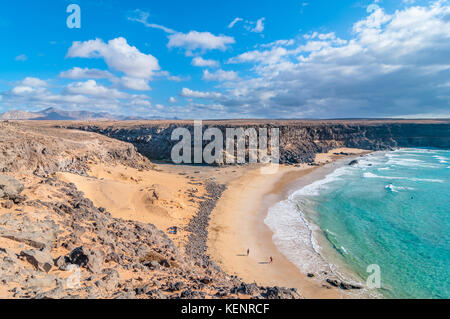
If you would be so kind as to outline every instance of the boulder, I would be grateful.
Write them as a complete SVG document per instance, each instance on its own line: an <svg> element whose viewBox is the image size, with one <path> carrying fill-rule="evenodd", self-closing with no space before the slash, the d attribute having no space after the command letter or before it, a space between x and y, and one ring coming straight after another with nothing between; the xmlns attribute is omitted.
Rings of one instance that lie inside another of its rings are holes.
<svg viewBox="0 0 450 319"><path fill-rule="evenodd" d="M88 256L88 252L82 247L77 247L79 248L75 248L70 254L70 262L81 267L86 267L89 261Z"/></svg>
<svg viewBox="0 0 450 319"><path fill-rule="evenodd" d="M1 203L1 206L6 209L11 209L13 207L14 203L14 202L10 200L6 200L6 201Z"/></svg>
<svg viewBox="0 0 450 319"><path fill-rule="evenodd" d="M358 160L354 160L352 161L347 165L352 166L357 165L359 163Z"/></svg>
<svg viewBox="0 0 450 319"><path fill-rule="evenodd" d="M65 271L68 265L69 263L70 265L70 259L66 256L60 256L54 260L54 265L60 270Z"/></svg>
<svg viewBox="0 0 450 319"><path fill-rule="evenodd" d="M335 279L332 279L328 278L327 277L326 282L332 286L337 287L339 287L341 283L339 280Z"/></svg>
<svg viewBox="0 0 450 319"><path fill-rule="evenodd" d="M20 253L20 257L25 257L28 262L33 265L36 269L36 270L43 271L47 273L50 271L53 266L54 263L50 253L48 250L25 250Z"/></svg>
<svg viewBox="0 0 450 319"><path fill-rule="evenodd" d="M104 255L101 251L97 250L95 251L90 251L88 255L88 260L87 269L93 273L100 273L103 268L104 256Z"/></svg>
<svg viewBox="0 0 450 319"><path fill-rule="evenodd" d="M104 258L104 254L100 251L90 251L83 247L78 247L73 250L70 254L69 258L71 263L86 268L93 273L100 273L103 267Z"/></svg>
<svg viewBox="0 0 450 319"><path fill-rule="evenodd" d="M0 198L5 198L13 200L23 191L24 187L24 185L15 179L6 175L0 175Z"/></svg>
<svg viewBox="0 0 450 319"><path fill-rule="evenodd" d="M339 285L340 289L346 290L350 290L355 289L355 290L362 289L362 287L358 285L351 284L349 283L341 282L340 287Z"/></svg>
<svg viewBox="0 0 450 319"><path fill-rule="evenodd" d="M102 271L106 274L102 279L95 282L96 286L100 288L104 289L107 291L112 291L118 287L120 276L118 272L114 269L105 269Z"/></svg>

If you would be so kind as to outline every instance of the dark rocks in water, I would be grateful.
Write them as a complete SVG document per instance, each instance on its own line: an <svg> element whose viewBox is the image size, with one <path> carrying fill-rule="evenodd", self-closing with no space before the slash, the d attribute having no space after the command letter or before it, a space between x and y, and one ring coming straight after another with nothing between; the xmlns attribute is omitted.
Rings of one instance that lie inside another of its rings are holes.
<svg viewBox="0 0 450 319"><path fill-rule="evenodd" d="M338 287L343 290L362 289L362 287L361 286L348 283L335 279L333 279L327 278L326 281L328 284L334 287Z"/></svg>
<svg viewBox="0 0 450 319"><path fill-rule="evenodd" d="M359 163L358 160L353 160L347 165L352 166L357 165Z"/></svg>
<svg viewBox="0 0 450 319"><path fill-rule="evenodd" d="M340 289L346 290L350 290L355 289L353 290L362 289L362 287L358 285L354 285L349 283L341 282L340 287L339 285Z"/></svg>
<svg viewBox="0 0 450 319"><path fill-rule="evenodd" d="M332 286L337 287L339 287L341 283L339 280L335 279L332 279L328 278L327 277L326 282Z"/></svg>
<svg viewBox="0 0 450 319"><path fill-rule="evenodd" d="M307 277L312 278L315 276L313 273L309 273L308 272Z"/></svg>

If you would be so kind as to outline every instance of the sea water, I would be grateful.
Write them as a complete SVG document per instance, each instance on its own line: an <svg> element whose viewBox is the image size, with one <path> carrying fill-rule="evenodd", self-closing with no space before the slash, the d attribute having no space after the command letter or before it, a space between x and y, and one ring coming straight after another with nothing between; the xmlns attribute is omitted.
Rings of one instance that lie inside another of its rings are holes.
<svg viewBox="0 0 450 319"><path fill-rule="evenodd" d="M287 199L270 208L265 222L274 233L273 240L283 254L304 273L315 273L318 278L324 279L332 272L346 280L360 282L363 286L371 273L366 270L369 265L378 265L380 270L381 288L371 292L389 298L450 298L450 151L431 149L402 149L389 152L376 152L358 159L358 164L341 166L324 178L293 192Z"/></svg>

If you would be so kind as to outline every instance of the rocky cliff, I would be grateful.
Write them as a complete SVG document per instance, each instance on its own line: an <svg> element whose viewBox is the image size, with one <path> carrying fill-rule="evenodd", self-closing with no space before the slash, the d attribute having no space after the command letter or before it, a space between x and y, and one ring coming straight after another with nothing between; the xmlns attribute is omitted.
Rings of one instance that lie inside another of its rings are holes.
<svg viewBox="0 0 450 319"><path fill-rule="evenodd" d="M450 121L446 120L438 121L429 121L423 120L411 121L375 120L371 121L365 120L345 120L337 121L207 121L203 123L203 130L212 127L219 128L225 136L225 129L242 127L244 130L250 128L280 128L280 158L282 163L290 163L313 162L316 153L327 152L332 148L345 147L360 148L370 150L383 150L401 147L425 147L450 148ZM171 161L171 148L178 142L171 140L172 131L179 127L186 127L193 135L193 123L186 121L177 121L169 122L157 121L155 122L116 122L94 123L67 123L61 126L95 132L117 139L131 143L136 146L139 152L151 159Z"/></svg>

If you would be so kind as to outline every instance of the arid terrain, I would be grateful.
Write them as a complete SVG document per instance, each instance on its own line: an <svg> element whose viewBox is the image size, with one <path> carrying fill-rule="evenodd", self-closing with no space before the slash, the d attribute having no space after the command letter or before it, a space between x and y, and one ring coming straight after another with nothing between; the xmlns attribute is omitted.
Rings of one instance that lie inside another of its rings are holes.
<svg viewBox="0 0 450 319"><path fill-rule="evenodd" d="M204 222L224 188L210 180L201 180L182 172L168 174L151 164L149 160L137 153L132 145L92 133L42 127L31 124L7 123L0 123L0 170L0 206L0 297L8 298L227 298L239 296L245 298L299 298L299 294L289 289L259 287L254 284L248 285L226 274L210 260L204 252L206 242ZM166 234L168 225L177 225L180 231L171 238ZM102 208L101 204L114 208L110 211ZM92 195L92 200L87 198L86 194Z"/></svg>
<svg viewBox="0 0 450 319"><path fill-rule="evenodd" d="M300 280L289 280L289 275L298 275L298 270L280 255L274 255L277 261L270 270L257 263L277 249L265 242L266 249L255 249L255 255L248 259L242 258L246 245L261 245L257 239L243 243L242 232L257 232L248 225L254 225L259 209L255 204L273 189L256 173L260 167L248 165L218 167L172 165L167 155L173 143L170 139L170 131L178 125L189 127L189 122L124 122L0 121L0 296L4 298L294 298L311 297L342 298L340 291L360 288L336 281L331 275L320 282L310 281L304 273ZM313 169L334 159L376 150L410 146L449 146L449 121L381 121L273 121L268 122L254 121L204 122L204 126L279 126L281 130L281 159L284 164L278 174L269 180L273 184L287 183ZM239 211L238 199L240 204L249 202L247 209ZM277 273L282 267L289 270L287 275ZM236 224L242 229L238 230L229 226ZM270 232L261 231L269 239ZM177 232L169 231L175 225Z"/></svg>

